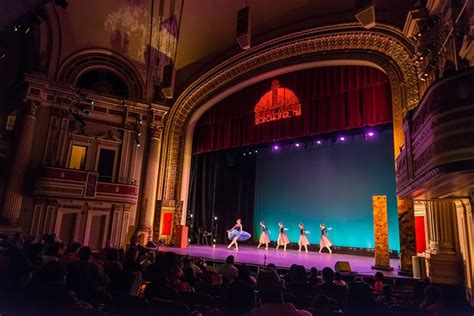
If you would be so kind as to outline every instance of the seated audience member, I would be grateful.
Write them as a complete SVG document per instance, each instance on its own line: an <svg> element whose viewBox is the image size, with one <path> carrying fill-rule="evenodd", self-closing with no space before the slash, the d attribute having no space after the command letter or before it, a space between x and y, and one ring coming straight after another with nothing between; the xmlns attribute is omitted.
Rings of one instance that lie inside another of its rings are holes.
<svg viewBox="0 0 474 316"><path fill-rule="evenodd" d="M234 264L234 256L230 255L226 258L226 263L221 265L218 270L218 273L222 275L225 280L229 283L232 283L238 276L238 270L236 266Z"/></svg>
<svg viewBox="0 0 474 316"><path fill-rule="evenodd" d="M250 273L248 266L244 265L240 265L238 268L238 275L237 279L250 285L251 286L255 286L256 282L256 280Z"/></svg>
<svg viewBox="0 0 474 316"><path fill-rule="evenodd" d="M148 298L157 298L169 300L174 300L182 293L189 292L193 292L194 290L188 283L182 280L183 276L183 272L179 266L179 259L176 253L172 252L166 252L158 258L156 262L149 267L148 272L151 281L149 285L146 289L145 296Z"/></svg>
<svg viewBox="0 0 474 316"><path fill-rule="evenodd" d="M339 272L335 272L334 275L334 284L335 284L342 287L346 289L348 289L348 287L347 283L343 280L341 274Z"/></svg>
<svg viewBox="0 0 474 316"><path fill-rule="evenodd" d="M382 272L376 272L374 277L375 279L374 287L374 291L379 292L381 292L383 288L384 283L383 285L384 276Z"/></svg>
<svg viewBox="0 0 474 316"><path fill-rule="evenodd" d="M81 246L79 242L73 242L67 248L64 253L64 254L59 257L60 264L61 263L67 265L76 262L80 261L79 260L78 252Z"/></svg>
<svg viewBox="0 0 474 316"><path fill-rule="evenodd" d="M190 269L194 270L193 271L196 275L201 274L203 274L203 272L201 268L193 262L193 259L188 255L183 258L183 270Z"/></svg>
<svg viewBox="0 0 474 316"><path fill-rule="evenodd" d="M225 314L228 315L244 315L251 311L255 307L256 303L256 298L254 290L254 287L247 282L237 279L228 287L226 302L225 307L226 307Z"/></svg>
<svg viewBox="0 0 474 316"><path fill-rule="evenodd" d="M61 310L65 313L71 310L81 310L84 312L92 312L92 306L85 302L79 300L74 292L70 291L66 288L66 269L60 262L51 262L46 264L45 264L39 273L39 280L31 290L31 296L33 307L37 312L39 311L50 314Z"/></svg>
<svg viewBox="0 0 474 316"><path fill-rule="evenodd" d="M310 287L314 289L315 288L321 283L321 281L318 275L318 271L316 267L312 267L310 270L310 275L308 279L308 280Z"/></svg>
<svg viewBox="0 0 474 316"><path fill-rule="evenodd" d="M67 269L67 287L72 290L81 298L87 301L96 300L99 296L103 298L107 296L105 289L109 281L108 277L104 272L101 267L91 262L92 252L90 247L85 246L80 249L78 254L79 256L79 261L69 265Z"/></svg>
<svg viewBox="0 0 474 316"><path fill-rule="evenodd" d="M377 316L382 315L390 315L390 311L382 304L375 301L373 295L372 291L368 284L364 282L355 282L349 285L348 297L345 314L350 316L357 315Z"/></svg>
<svg viewBox="0 0 474 316"><path fill-rule="evenodd" d="M323 295L316 297L313 303L313 316L333 316L337 309L337 304L334 300L327 297Z"/></svg>
<svg viewBox="0 0 474 316"><path fill-rule="evenodd" d="M316 295L324 295L337 301L340 306L343 307L346 299L346 294L347 290L343 287L334 284L334 272L330 267L325 267L322 271L323 283L315 288Z"/></svg>
<svg viewBox="0 0 474 316"><path fill-rule="evenodd" d="M257 280L257 288L259 292L259 297L261 301L261 305L253 310L248 314L249 316L266 315L284 315L291 316L293 315L310 316L310 312L303 310L296 309L294 305L290 303L285 303L282 294L281 280L276 271L272 269L265 268L260 271Z"/></svg>
<svg viewBox="0 0 474 316"><path fill-rule="evenodd" d="M389 307L393 305L398 304L398 301L393 297L393 293L392 289L390 285L387 284L383 286L381 295L377 298L377 301L384 303L385 305Z"/></svg>
<svg viewBox="0 0 474 316"><path fill-rule="evenodd" d="M442 299L442 295L440 290L434 286L430 285L425 288L425 297L423 301L422 301L420 305L420 309L428 313L433 314L434 314L442 310L444 306L444 303Z"/></svg>
<svg viewBox="0 0 474 316"><path fill-rule="evenodd" d="M126 252L123 264L123 268L125 272L131 273L135 272L139 272L143 269L142 268L138 261L138 254L139 256L138 248L134 247L130 247Z"/></svg>

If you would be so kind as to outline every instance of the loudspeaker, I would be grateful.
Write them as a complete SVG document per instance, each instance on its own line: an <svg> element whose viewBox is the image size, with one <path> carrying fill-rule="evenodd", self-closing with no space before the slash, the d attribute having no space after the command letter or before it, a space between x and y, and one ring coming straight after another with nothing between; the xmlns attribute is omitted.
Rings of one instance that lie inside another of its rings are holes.
<svg viewBox="0 0 474 316"><path fill-rule="evenodd" d="M166 99L172 99L173 97L174 92L175 76L175 71L173 63L167 65L165 65L163 69L163 75L162 79L161 90Z"/></svg>
<svg viewBox="0 0 474 316"><path fill-rule="evenodd" d="M175 238L175 246L181 248L187 248L188 246L188 228L189 227L180 225L176 227Z"/></svg>
<svg viewBox="0 0 474 316"><path fill-rule="evenodd" d="M369 29L373 27L375 27L376 23L375 16L375 8L374 4L369 6L362 9L356 13L355 17L361 24L364 28Z"/></svg>
<svg viewBox="0 0 474 316"><path fill-rule="evenodd" d="M250 15L249 8L248 6L238 11L237 18L237 28L236 37L237 41L241 48L245 50L251 48L251 20Z"/></svg>
<svg viewBox="0 0 474 316"><path fill-rule="evenodd" d="M348 261L337 261L334 268L335 268L335 271L340 272L352 272L350 265Z"/></svg>

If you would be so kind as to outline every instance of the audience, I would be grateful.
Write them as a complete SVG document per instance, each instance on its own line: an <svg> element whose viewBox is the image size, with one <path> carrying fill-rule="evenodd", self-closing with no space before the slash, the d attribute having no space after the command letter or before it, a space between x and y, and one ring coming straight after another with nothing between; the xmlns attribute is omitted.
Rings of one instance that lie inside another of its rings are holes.
<svg viewBox="0 0 474 316"><path fill-rule="evenodd" d="M374 286L374 291L379 292L381 292L383 288L384 283L383 285L384 276L382 272L376 272L374 277L375 281Z"/></svg>
<svg viewBox="0 0 474 316"><path fill-rule="evenodd" d="M259 292L259 297L261 302L260 306L254 309L248 314L249 316L278 315L286 315L290 316L294 315L311 316L310 312L303 310L296 309L294 305L290 303L285 303L282 290L280 278L275 270L266 268L268 269L262 269L257 280L257 288Z"/></svg>
<svg viewBox="0 0 474 316"><path fill-rule="evenodd" d="M136 244L125 250L116 248L110 243L98 253L93 253L89 247L82 247L77 243L70 244L63 253L64 245L53 235L45 235L39 243L18 233L13 239L1 235L0 254L0 274L3 278L0 284L0 315L116 315L140 314L187 315L318 315L322 316L397 315L472 315L472 311L462 294L448 287L441 288L426 281L415 282L411 291L406 291L406 285L385 285L383 274L377 273L373 280L352 275L343 275L327 267L322 270L322 281L315 266L308 273L303 266L295 265L281 279L274 264L269 264L258 272L251 272L250 266L235 264L233 256L229 256L224 264L217 267L207 267L203 259L187 256L181 257L172 252L157 252L155 244L148 244L146 248Z"/></svg>
<svg viewBox="0 0 474 316"><path fill-rule="evenodd" d="M232 283L238 276L238 270L234 263L235 258L231 255L229 255L226 259L226 263L220 266L218 271L228 283Z"/></svg>
<svg viewBox="0 0 474 316"><path fill-rule="evenodd" d="M340 272L335 272L334 275L334 284L335 284L342 287L346 289L348 289L348 284L343 280L341 275Z"/></svg>

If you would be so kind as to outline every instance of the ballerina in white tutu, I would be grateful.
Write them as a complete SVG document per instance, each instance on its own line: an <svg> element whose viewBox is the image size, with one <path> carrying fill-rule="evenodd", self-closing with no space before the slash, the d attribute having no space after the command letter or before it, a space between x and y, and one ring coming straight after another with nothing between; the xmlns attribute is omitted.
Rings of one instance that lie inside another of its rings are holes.
<svg viewBox="0 0 474 316"><path fill-rule="evenodd" d="M245 241L251 238L251 234L250 234L242 229L241 219L240 218L236 220L236 224L231 229L227 230L229 240L231 240L231 242L228 246L227 248L231 248L234 244L235 246L235 250L238 250L238 245L237 241Z"/></svg>
<svg viewBox="0 0 474 316"><path fill-rule="evenodd" d="M327 248L330 254L332 251L330 247L332 246L332 244L330 240L327 236L327 232L330 230L332 230L332 228L326 228L325 224L320 224L321 233L320 246L319 253L321 253L323 249L323 248Z"/></svg>
<svg viewBox="0 0 474 316"><path fill-rule="evenodd" d="M270 243L270 239L268 233L270 232L266 226L265 226L263 221L260 221L259 226L260 224L261 230L261 234L259 240L259 245L256 247L259 248L264 244L265 245L265 249L268 250L268 244Z"/></svg>
<svg viewBox="0 0 474 316"><path fill-rule="evenodd" d="M307 246L311 244L310 243L306 235L306 234L310 234L310 231L306 230L305 229L303 223L300 223L299 225L300 233L300 237L298 243L299 247L298 251L300 252L303 245L304 247L306 252L308 252L308 250Z"/></svg>
<svg viewBox="0 0 474 316"><path fill-rule="evenodd" d="M286 230L287 232L288 228L285 228L282 222L279 222L279 228L280 232L278 236L276 249L278 250L280 246L283 246L285 252L288 244L290 243L288 237L285 232Z"/></svg>

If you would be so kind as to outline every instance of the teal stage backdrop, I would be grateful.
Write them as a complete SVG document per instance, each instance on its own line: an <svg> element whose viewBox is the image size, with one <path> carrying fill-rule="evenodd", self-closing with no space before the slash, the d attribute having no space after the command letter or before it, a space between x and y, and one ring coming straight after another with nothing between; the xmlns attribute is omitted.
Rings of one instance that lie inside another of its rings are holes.
<svg viewBox="0 0 474 316"><path fill-rule="evenodd" d="M289 150L287 145L278 152L273 152L269 149L261 150L257 158L255 192L254 231L257 239L260 231L258 224L263 219L271 232L270 237L272 241L276 240L278 233L277 222L282 221L288 229L287 233L291 242L297 242L299 235L298 225L301 221L311 233L308 237L312 244L318 244L320 236L319 224L324 223L333 229L328 234L334 245L340 246L368 248L374 248L372 201L372 195L387 195L388 201L389 236L389 249L399 251L399 243L393 144L393 132L389 130L382 133L378 133L374 139L366 140L362 137L349 138L342 144L324 144L314 147Z"/></svg>

